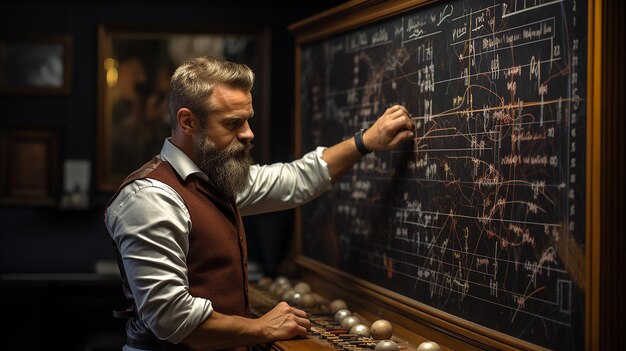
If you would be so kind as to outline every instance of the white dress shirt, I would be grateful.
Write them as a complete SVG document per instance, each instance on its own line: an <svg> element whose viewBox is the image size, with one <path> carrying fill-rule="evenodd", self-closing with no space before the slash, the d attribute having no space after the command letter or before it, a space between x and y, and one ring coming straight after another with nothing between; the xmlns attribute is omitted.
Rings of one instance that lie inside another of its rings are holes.
<svg viewBox="0 0 626 351"><path fill-rule="evenodd" d="M193 223L181 196L171 187L157 180L147 178L137 180L124 187L106 210L105 223L110 235L119 248L130 288L136 303L140 320L159 338L178 344L209 317L213 310L211 300L190 296L186 262L189 245L188 237ZM263 166L251 165L248 186L236 199L241 215L249 215L288 209L306 203L331 188L331 181L326 162L321 157L324 148L320 147L292 163L280 163ZM190 158L166 139L159 157L169 163L183 180L194 173L206 179L206 175L198 168ZM125 345L124 350L135 350Z"/></svg>

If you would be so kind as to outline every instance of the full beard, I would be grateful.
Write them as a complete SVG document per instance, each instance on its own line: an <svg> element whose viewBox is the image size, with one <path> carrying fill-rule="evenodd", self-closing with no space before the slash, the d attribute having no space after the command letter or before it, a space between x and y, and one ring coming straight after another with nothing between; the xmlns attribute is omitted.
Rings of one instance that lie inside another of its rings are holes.
<svg viewBox="0 0 626 351"><path fill-rule="evenodd" d="M235 196L245 189L248 184L248 179L250 167L253 161L250 152L252 145L249 141L240 141L236 138L224 150L218 150L213 142L205 138L199 138L195 146L200 164L198 166L208 177L211 184L226 197L230 198Z"/></svg>

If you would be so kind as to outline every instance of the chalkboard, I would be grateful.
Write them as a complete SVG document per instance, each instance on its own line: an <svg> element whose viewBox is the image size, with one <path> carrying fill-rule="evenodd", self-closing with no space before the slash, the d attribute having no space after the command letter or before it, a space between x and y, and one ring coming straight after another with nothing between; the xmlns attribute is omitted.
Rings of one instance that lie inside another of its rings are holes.
<svg viewBox="0 0 626 351"><path fill-rule="evenodd" d="M398 150L369 154L335 184L332 191L301 209L301 255L477 325L543 347L562 350L584 350L585 341L585 233L587 50L587 5L585 1L554 1L443 1L415 8L301 45L298 58L300 137L302 150L335 143L352 136L356 130L369 127L388 106L398 103L407 107L416 126L416 138Z"/></svg>

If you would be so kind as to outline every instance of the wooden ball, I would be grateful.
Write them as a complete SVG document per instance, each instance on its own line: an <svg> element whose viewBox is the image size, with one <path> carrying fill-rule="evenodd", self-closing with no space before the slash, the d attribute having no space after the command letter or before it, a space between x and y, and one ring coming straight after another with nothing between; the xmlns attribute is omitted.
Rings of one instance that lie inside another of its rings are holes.
<svg viewBox="0 0 626 351"><path fill-rule="evenodd" d="M293 290L293 288L289 285L281 285L276 289L275 294L280 297L281 297L288 291Z"/></svg>
<svg viewBox="0 0 626 351"><path fill-rule="evenodd" d="M417 351L441 351L441 347L435 342L431 341L427 341L422 343L418 346Z"/></svg>
<svg viewBox="0 0 626 351"><path fill-rule="evenodd" d="M370 335L370 328L363 324L355 324L350 330L350 334L352 334L363 337L369 337Z"/></svg>
<svg viewBox="0 0 626 351"><path fill-rule="evenodd" d="M311 293L305 293L301 296L299 305L303 308L310 308L315 307L316 303L315 299Z"/></svg>
<svg viewBox="0 0 626 351"><path fill-rule="evenodd" d="M300 282L294 286L294 290L302 294L310 293L311 291L310 285L304 282Z"/></svg>
<svg viewBox="0 0 626 351"><path fill-rule="evenodd" d="M393 334L393 330L392 325L389 321L383 319L375 321L370 328L370 332L372 336L375 340L385 340L390 339Z"/></svg>
<svg viewBox="0 0 626 351"><path fill-rule="evenodd" d="M344 301L340 299L336 299L331 302L330 307L331 312L334 314L338 311L343 309L347 309L347 305Z"/></svg>
<svg viewBox="0 0 626 351"><path fill-rule="evenodd" d="M301 297L302 299L302 294L298 293L294 291L290 305L298 306L300 305Z"/></svg>
<svg viewBox="0 0 626 351"><path fill-rule="evenodd" d="M349 330L354 326L360 323L360 321L358 317L354 316L347 316L349 317L345 317L341 322L341 327L345 329Z"/></svg>
<svg viewBox="0 0 626 351"><path fill-rule="evenodd" d="M350 311L346 309L341 309L335 313L334 318L337 323L341 323L343 319L347 317L352 315L351 311Z"/></svg>
<svg viewBox="0 0 626 351"><path fill-rule="evenodd" d="M281 299L291 305L293 304L293 298L296 292L292 289L290 289L283 293Z"/></svg>
<svg viewBox="0 0 626 351"><path fill-rule="evenodd" d="M278 276L275 280L276 283L282 285L286 284L291 285L289 279L284 276Z"/></svg>
<svg viewBox="0 0 626 351"><path fill-rule="evenodd" d="M394 341L390 340L380 340L376 345L374 350L377 351L397 351L399 350L398 346Z"/></svg>

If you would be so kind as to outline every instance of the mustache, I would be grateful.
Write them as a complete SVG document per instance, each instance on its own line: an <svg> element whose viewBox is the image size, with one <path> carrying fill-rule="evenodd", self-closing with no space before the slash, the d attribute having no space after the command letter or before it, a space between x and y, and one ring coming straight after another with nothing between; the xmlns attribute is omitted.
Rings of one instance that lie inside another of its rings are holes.
<svg viewBox="0 0 626 351"><path fill-rule="evenodd" d="M249 154L252 149L255 146L249 141L234 141L225 151L231 156L235 156L240 155Z"/></svg>

